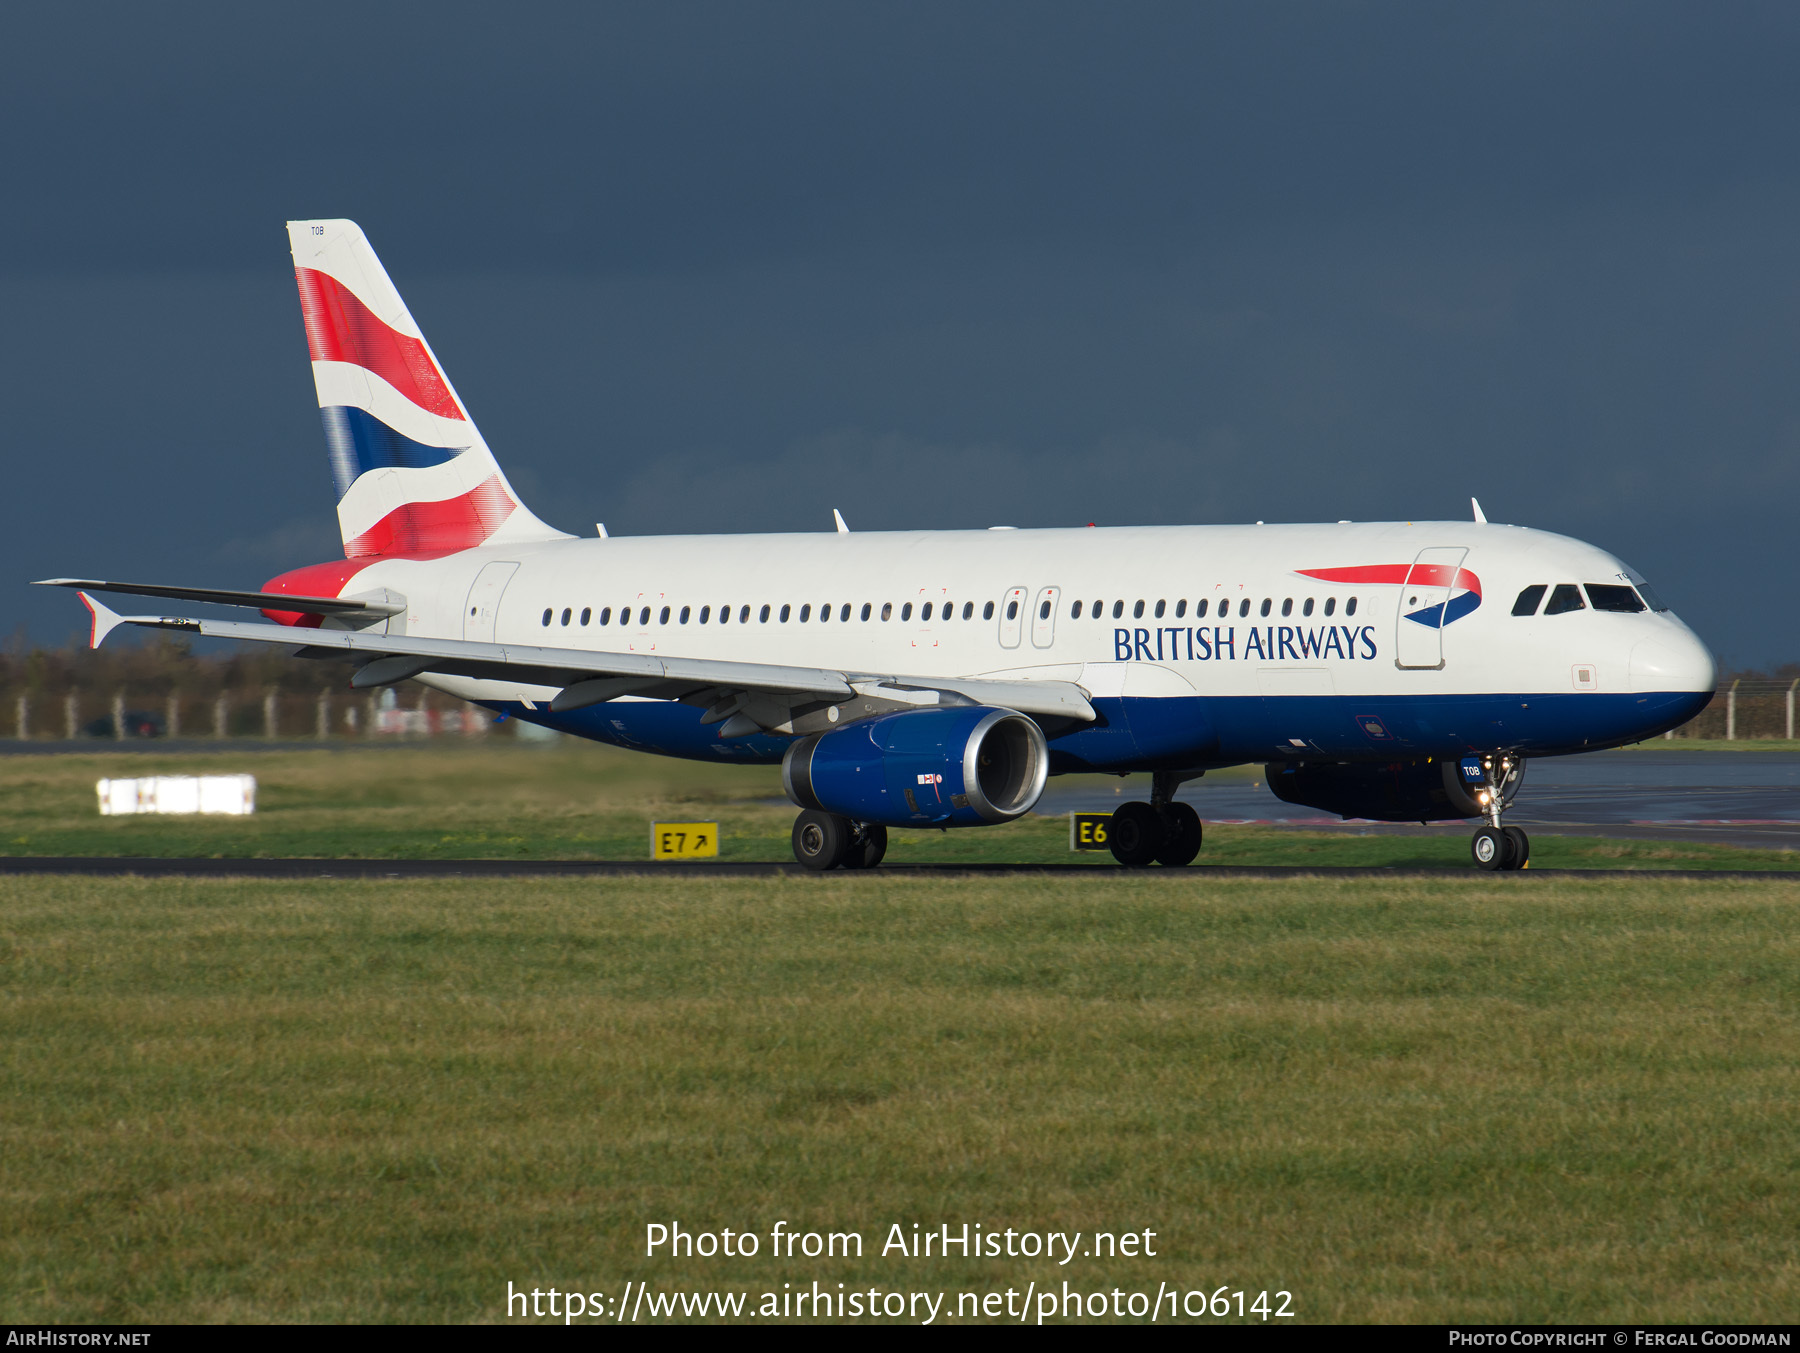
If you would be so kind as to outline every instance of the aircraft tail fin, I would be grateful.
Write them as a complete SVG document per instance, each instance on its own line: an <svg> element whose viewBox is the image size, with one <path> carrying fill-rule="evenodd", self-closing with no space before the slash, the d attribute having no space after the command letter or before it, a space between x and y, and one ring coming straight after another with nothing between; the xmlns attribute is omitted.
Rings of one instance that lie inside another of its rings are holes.
<svg viewBox="0 0 1800 1353"><path fill-rule="evenodd" d="M568 538L530 513L514 492L361 229L349 220L289 221L288 227L304 324L338 503L338 514L346 558L441 555L481 545Z"/></svg>

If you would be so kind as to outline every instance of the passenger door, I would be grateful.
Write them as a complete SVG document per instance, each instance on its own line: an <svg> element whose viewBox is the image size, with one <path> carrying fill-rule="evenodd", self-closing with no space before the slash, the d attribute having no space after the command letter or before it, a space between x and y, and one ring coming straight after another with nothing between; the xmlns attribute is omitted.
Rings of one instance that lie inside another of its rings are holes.
<svg viewBox="0 0 1800 1353"><path fill-rule="evenodd" d="M463 636L466 641L494 642L501 598L519 564L511 561L490 562L482 568L469 592L463 616Z"/></svg>
<svg viewBox="0 0 1800 1353"><path fill-rule="evenodd" d="M1396 619L1396 666L1405 669L1441 669L1445 664L1443 645L1444 614L1461 564L1468 552L1466 547L1427 547L1419 552L1401 589Z"/></svg>

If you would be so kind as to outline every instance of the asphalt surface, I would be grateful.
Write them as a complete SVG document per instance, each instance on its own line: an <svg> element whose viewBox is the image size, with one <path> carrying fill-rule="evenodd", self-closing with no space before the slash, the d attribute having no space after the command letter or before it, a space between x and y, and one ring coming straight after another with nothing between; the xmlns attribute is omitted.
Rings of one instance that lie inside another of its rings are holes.
<svg viewBox="0 0 1800 1353"><path fill-rule="evenodd" d="M1531 760L1521 790L1504 820L1533 834L1602 836L1614 838L1675 840L1771 849L1800 849L1800 753L1632 750ZM1469 833L1470 824L1454 822L1426 826L1348 821L1276 799L1259 777L1256 782L1207 778L1184 785L1177 798L1192 805L1206 822L1245 823L1367 834L1433 835ZM1035 811L1054 816L1072 811L1107 812L1128 799L1148 797L1147 776L1118 781L1111 789L1088 780L1076 785L1052 781Z"/></svg>
<svg viewBox="0 0 1800 1353"><path fill-rule="evenodd" d="M224 877L280 880L576 877L598 879L657 875L697 879L716 878L819 877L795 863L671 863L579 861L270 859L82 857L0 857L0 875L56 875L170 877ZM1530 869L1514 873L1482 874L1472 868L1312 867L1232 867L1195 865L1184 871L1154 868L1134 872L1138 879L1198 877L1266 879L1357 876L1396 878L1588 879L1607 878L1706 880L1740 879L1800 881L1800 871L1706 871L1607 869L1551 870ZM971 863L886 866L872 873L893 877L1120 874L1116 864L1083 863L1022 865ZM832 877L859 877L854 873L838 873Z"/></svg>

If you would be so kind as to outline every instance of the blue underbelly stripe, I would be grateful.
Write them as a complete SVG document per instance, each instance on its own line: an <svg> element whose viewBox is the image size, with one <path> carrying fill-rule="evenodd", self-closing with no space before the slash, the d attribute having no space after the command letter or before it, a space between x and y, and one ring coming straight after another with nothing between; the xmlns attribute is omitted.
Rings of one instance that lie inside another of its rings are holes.
<svg viewBox="0 0 1800 1353"><path fill-rule="evenodd" d="M1051 728L1050 748L1053 772L1131 771L1280 760L1399 761L1507 748L1531 756L1574 753L1643 740L1688 721L1711 701L1711 692L1408 696L1344 696L1095 698L1095 724ZM720 762L767 764L779 762L791 739L768 734L723 742L717 724L701 725L701 710L677 702L612 702L556 715L514 704L488 706L569 734L657 754Z"/></svg>

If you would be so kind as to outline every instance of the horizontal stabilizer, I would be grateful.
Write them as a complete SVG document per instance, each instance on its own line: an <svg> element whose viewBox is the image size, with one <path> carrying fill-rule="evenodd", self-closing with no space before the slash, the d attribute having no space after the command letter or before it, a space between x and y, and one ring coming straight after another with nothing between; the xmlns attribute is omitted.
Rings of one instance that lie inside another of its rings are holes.
<svg viewBox="0 0 1800 1353"><path fill-rule="evenodd" d="M406 604L381 601L318 597L269 592L185 587L76 579L47 579L34 584L68 587L90 592L104 592L279 611L331 615L389 616L404 613Z"/></svg>

